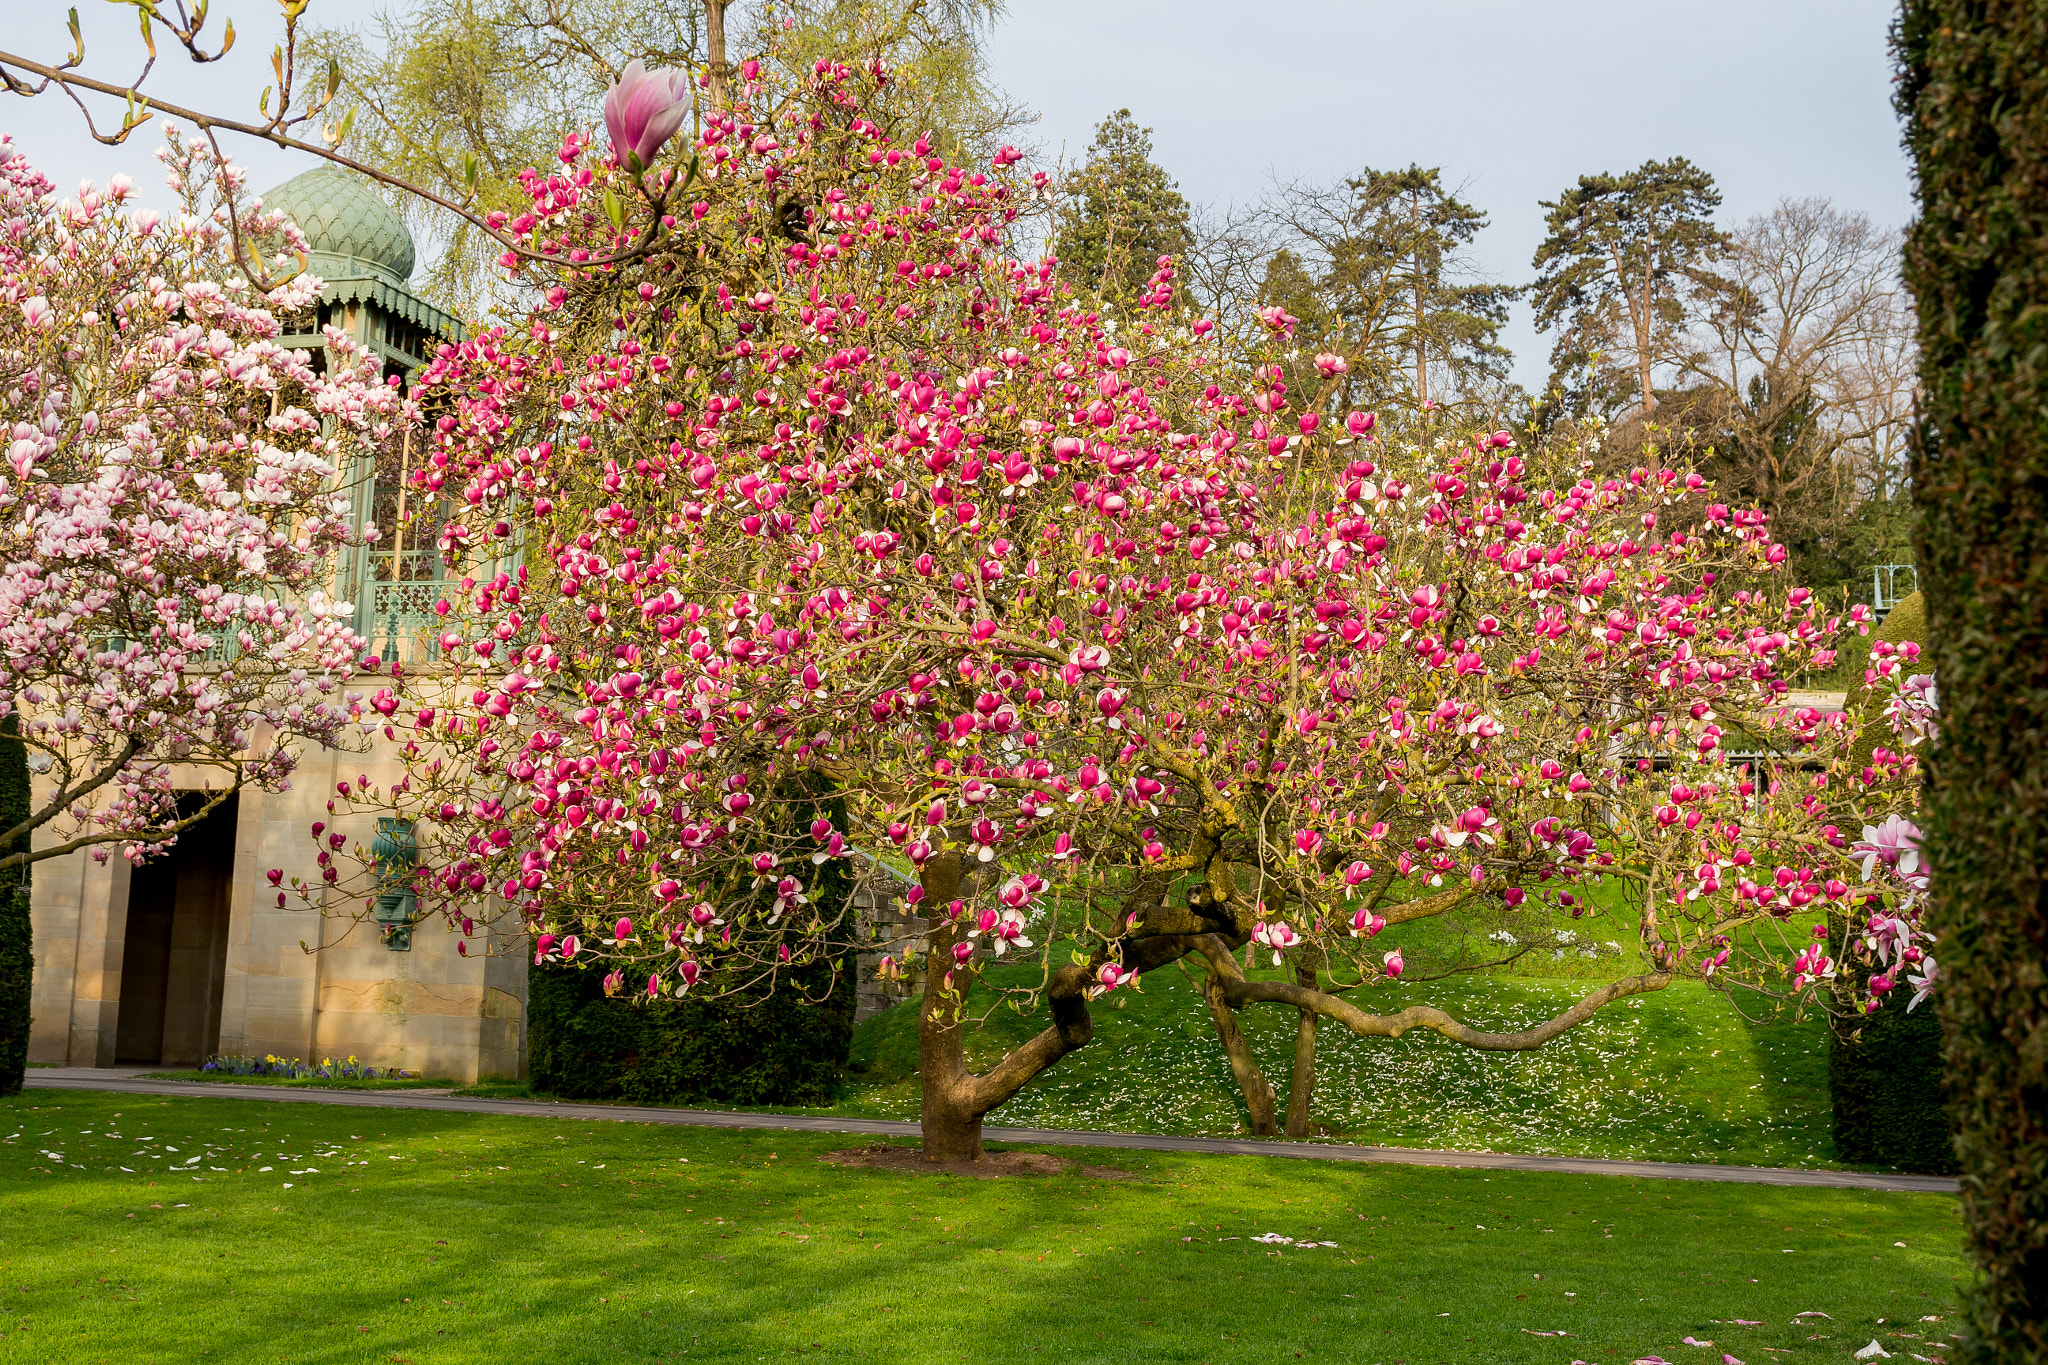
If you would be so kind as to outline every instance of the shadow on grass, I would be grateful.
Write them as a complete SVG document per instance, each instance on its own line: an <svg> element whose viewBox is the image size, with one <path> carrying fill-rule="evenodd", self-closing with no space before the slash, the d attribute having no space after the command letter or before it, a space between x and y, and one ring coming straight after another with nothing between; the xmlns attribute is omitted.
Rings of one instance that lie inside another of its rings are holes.
<svg viewBox="0 0 2048 1365"><path fill-rule="evenodd" d="M0 1146L0 1257L8 1267L12 1351L42 1362L170 1359L426 1365L788 1359L1012 1362L1357 1360L1530 1361L1673 1353L1681 1336L1727 1337L1791 1360L1838 1359L1848 1346L1946 1311L1960 1264L1954 1201L1944 1197L1714 1186L1577 1176L1317 1166L1253 1158L1059 1150L1059 1157L1123 1166L1141 1179L1110 1183L1073 1175L992 1181L834 1168L814 1159L848 1138L406 1111L359 1111L73 1092L0 1102L0 1121L25 1135ZM239 1154L335 1143L350 1162L295 1181L281 1171L174 1180L106 1167L143 1132L188 1152L202 1142ZM1812 1308L1831 1313L1825 1342L1791 1316ZM1259 1236L1338 1243L1309 1250Z"/></svg>
<svg viewBox="0 0 2048 1365"><path fill-rule="evenodd" d="M1681 982L1664 992L1611 1006L1544 1048L1528 1053L1481 1053L1419 1028L1398 1039L1363 1039L1325 1022L1320 1032L1314 1118L1328 1134L1366 1143L1558 1155L1791 1166L1838 1165L1829 1130L1824 1024L1745 1021L1727 997ZM1095 1041L1061 1061L988 1118L992 1124L1238 1137L1248 1132L1245 1110L1194 986L1172 970L1151 973L1141 992L1097 1004ZM1550 1017L1583 995L1586 981L1495 977L1397 984L1361 993L1360 1005L1383 1012L1426 1001L1483 1027L1512 1030ZM851 1075L838 1104L824 1113L915 1119L918 1108L915 1006L906 1004L857 1027ZM1267 1075L1285 1097L1297 1020L1293 1010L1255 1006L1239 1020ZM983 1067L1036 1032L1043 1020L996 1009L971 1034L970 1060ZM994 993L978 989L969 1009L987 1011ZM1024 980L1029 969L1000 968L994 980Z"/></svg>

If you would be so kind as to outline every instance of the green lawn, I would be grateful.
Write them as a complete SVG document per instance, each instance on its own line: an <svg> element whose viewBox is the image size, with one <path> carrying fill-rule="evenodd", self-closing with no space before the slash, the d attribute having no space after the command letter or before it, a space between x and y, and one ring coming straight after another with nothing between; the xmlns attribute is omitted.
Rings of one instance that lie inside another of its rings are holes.
<svg viewBox="0 0 2048 1365"><path fill-rule="evenodd" d="M1829 1123L1824 1026L1819 1021L1749 1024L1725 997L1682 983L1656 995L1611 1007L1541 1050L1519 1054L1478 1053L1420 1029L1398 1040L1361 1039L1329 1024L1322 1029L1314 1117L1336 1135L1366 1143L1547 1154L1799 1166L1836 1164ZM1147 976L1141 992L1096 1005L1097 1036L991 1116L991 1122L1045 1127L1225 1135L1245 1132L1243 1107L1203 1006L1188 981L1171 969ZM1462 977L1371 991L1363 1004L1382 1011L1425 1000L1486 1028L1511 1028L1538 1022L1591 988L1577 980ZM856 1029L853 1076L839 1105L825 1112L914 1119L918 1108L915 1012L902 1005ZM1257 1006L1239 1017L1275 1087L1284 1093L1296 1024L1291 1011ZM979 1030L970 1057L982 1065L1041 1026L1041 1019L997 1010Z"/></svg>
<svg viewBox="0 0 2048 1365"><path fill-rule="evenodd" d="M1061 1153L1124 1168L1137 1180L922 1177L827 1167L813 1158L858 1139L193 1098L36 1091L0 1104L0 1363L230 1361L433 1365L816 1358L886 1362L1437 1362L1704 1361L1841 1361L1875 1335L1899 1358L1940 1357L1961 1272L1955 1200L1946 1197L1113 1152ZM1339 1245L1305 1250L1251 1240L1273 1234Z"/></svg>

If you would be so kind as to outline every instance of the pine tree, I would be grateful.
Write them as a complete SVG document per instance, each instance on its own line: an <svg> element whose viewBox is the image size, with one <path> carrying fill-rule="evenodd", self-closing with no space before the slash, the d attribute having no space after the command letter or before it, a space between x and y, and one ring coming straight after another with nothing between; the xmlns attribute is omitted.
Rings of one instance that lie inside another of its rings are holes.
<svg viewBox="0 0 2048 1365"><path fill-rule="evenodd" d="M1489 392L1504 381L1509 352L1497 342L1514 289L1475 280L1462 253L1487 220L1484 213L1444 190L1438 169L1412 166L1403 171L1366 170L1332 185L1297 184L1283 187L1266 212L1286 244L1271 258L1259 301L1279 304L1299 318L1300 369L1307 370L1310 355L1320 352L1343 356L1349 369L1326 397L1338 407L1371 404L1387 419L1407 419L1418 432L1427 407L1455 406Z"/></svg>
<svg viewBox="0 0 2048 1365"><path fill-rule="evenodd" d="M1155 271L1160 256L1180 256L1188 250L1191 238L1189 205L1172 178L1152 160L1151 130L1137 125L1129 109L1120 109L1098 124L1085 163L1068 181L1056 228L1053 250L1071 279L1096 289L1103 301L1112 303L1135 296Z"/></svg>
<svg viewBox="0 0 2048 1365"><path fill-rule="evenodd" d="M1360 242L1372 244L1368 255L1388 261L1387 281L1397 301L1390 341L1397 351L1411 360L1414 403L1423 412L1473 388L1475 381L1504 379L1509 353L1496 340L1514 290L1495 285L1460 280L1459 254L1488 222L1486 214L1444 190L1439 169L1412 166L1397 172L1368 171L1349 182L1356 195ZM1431 367L1442 368L1450 387L1432 394Z"/></svg>
<svg viewBox="0 0 2048 1365"><path fill-rule="evenodd" d="M1563 330L1553 353L1553 385L1565 385L1598 354L1621 349L1631 355L1639 415L1646 417L1658 407L1651 374L1682 324L1685 299L1705 270L1727 247L1727 238L1711 222L1721 197L1711 175L1682 158L1645 164L1623 175L1584 176L1555 201L1543 201L1549 230L1532 263L1542 273L1532 287L1538 331ZM1588 399L1602 406L1614 403L1620 392L1612 371Z"/></svg>

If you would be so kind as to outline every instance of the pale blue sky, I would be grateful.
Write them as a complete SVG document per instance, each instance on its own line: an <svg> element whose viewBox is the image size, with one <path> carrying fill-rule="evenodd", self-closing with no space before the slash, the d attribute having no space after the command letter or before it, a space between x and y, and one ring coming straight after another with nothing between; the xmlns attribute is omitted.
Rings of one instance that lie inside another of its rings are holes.
<svg viewBox="0 0 2048 1365"><path fill-rule="evenodd" d="M1333 178L1366 166L1436 165L1493 219L1475 254L1495 279L1522 282L1542 229L1538 199L1553 197L1582 173L1626 170L1648 159L1685 155L1718 177L1729 225L1785 197L1818 194L1896 225L1911 212L1908 173L1889 101L1892 80L1884 35L1895 7L1883 0L1520 0L1450 0L1403 5L1312 0L1254 5L1203 0L1015 0L992 40L996 76L1006 90L1044 115L1034 134L1049 152L1079 156L1099 118L1121 106L1153 129L1157 156L1195 201L1255 199L1271 176ZM69 193L79 180L125 171L155 191L154 136L115 150L91 142L72 106L47 95L32 102L0 96L0 126ZM151 86L162 99L252 116L275 29L273 0L213 0L214 15L240 19L240 41L228 61L199 71L166 58ZM0 0L5 48L45 58L68 49L62 5L50 0ZM92 74L125 81L140 46L126 11L81 3ZM304 168L299 159L243 138L232 149L263 187ZM1541 383L1549 343L1528 328L1524 309L1509 334L1523 383ZM313 0L329 19L368 12L361 0Z"/></svg>
<svg viewBox="0 0 2048 1365"><path fill-rule="evenodd" d="M1330 179L1364 167L1436 166L1492 219L1475 244L1477 261L1500 282L1523 283L1543 230L1542 199L1553 199L1581 174L1631 169L1646 160L1683 155L1714 174L1724 193L1723 223L1731 225L1785 198L1819 194L1897 226L1911 214L1910 182L1893 112L1886 32L1896 6L1881 0L1459 0L1398 4L1308 0L1262 4L1112 0L1016 0L993 46L997 76L1007 90L1044 114L1036 132L1049 151L1080 155L1100 117L1121 106L1154 131L1155 155L1195 201L1255 199L1271 176ZM1522 306L1509 335L1520 382L1538 388L1546 375L1549 338L1536 335Z"/></svg>

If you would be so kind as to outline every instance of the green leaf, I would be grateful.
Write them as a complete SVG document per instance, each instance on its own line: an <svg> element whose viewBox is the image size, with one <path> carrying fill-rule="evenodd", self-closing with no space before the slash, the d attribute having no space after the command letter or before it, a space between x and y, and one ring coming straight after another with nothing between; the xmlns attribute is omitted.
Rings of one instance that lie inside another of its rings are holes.
<svg viewBox="0 0 2048 1365"><path fill-rule="evenodd" d="M623 203L613 190L607 188L604 193L603 204L607 216L615 228L623 229L625 208Z"/></svg>

